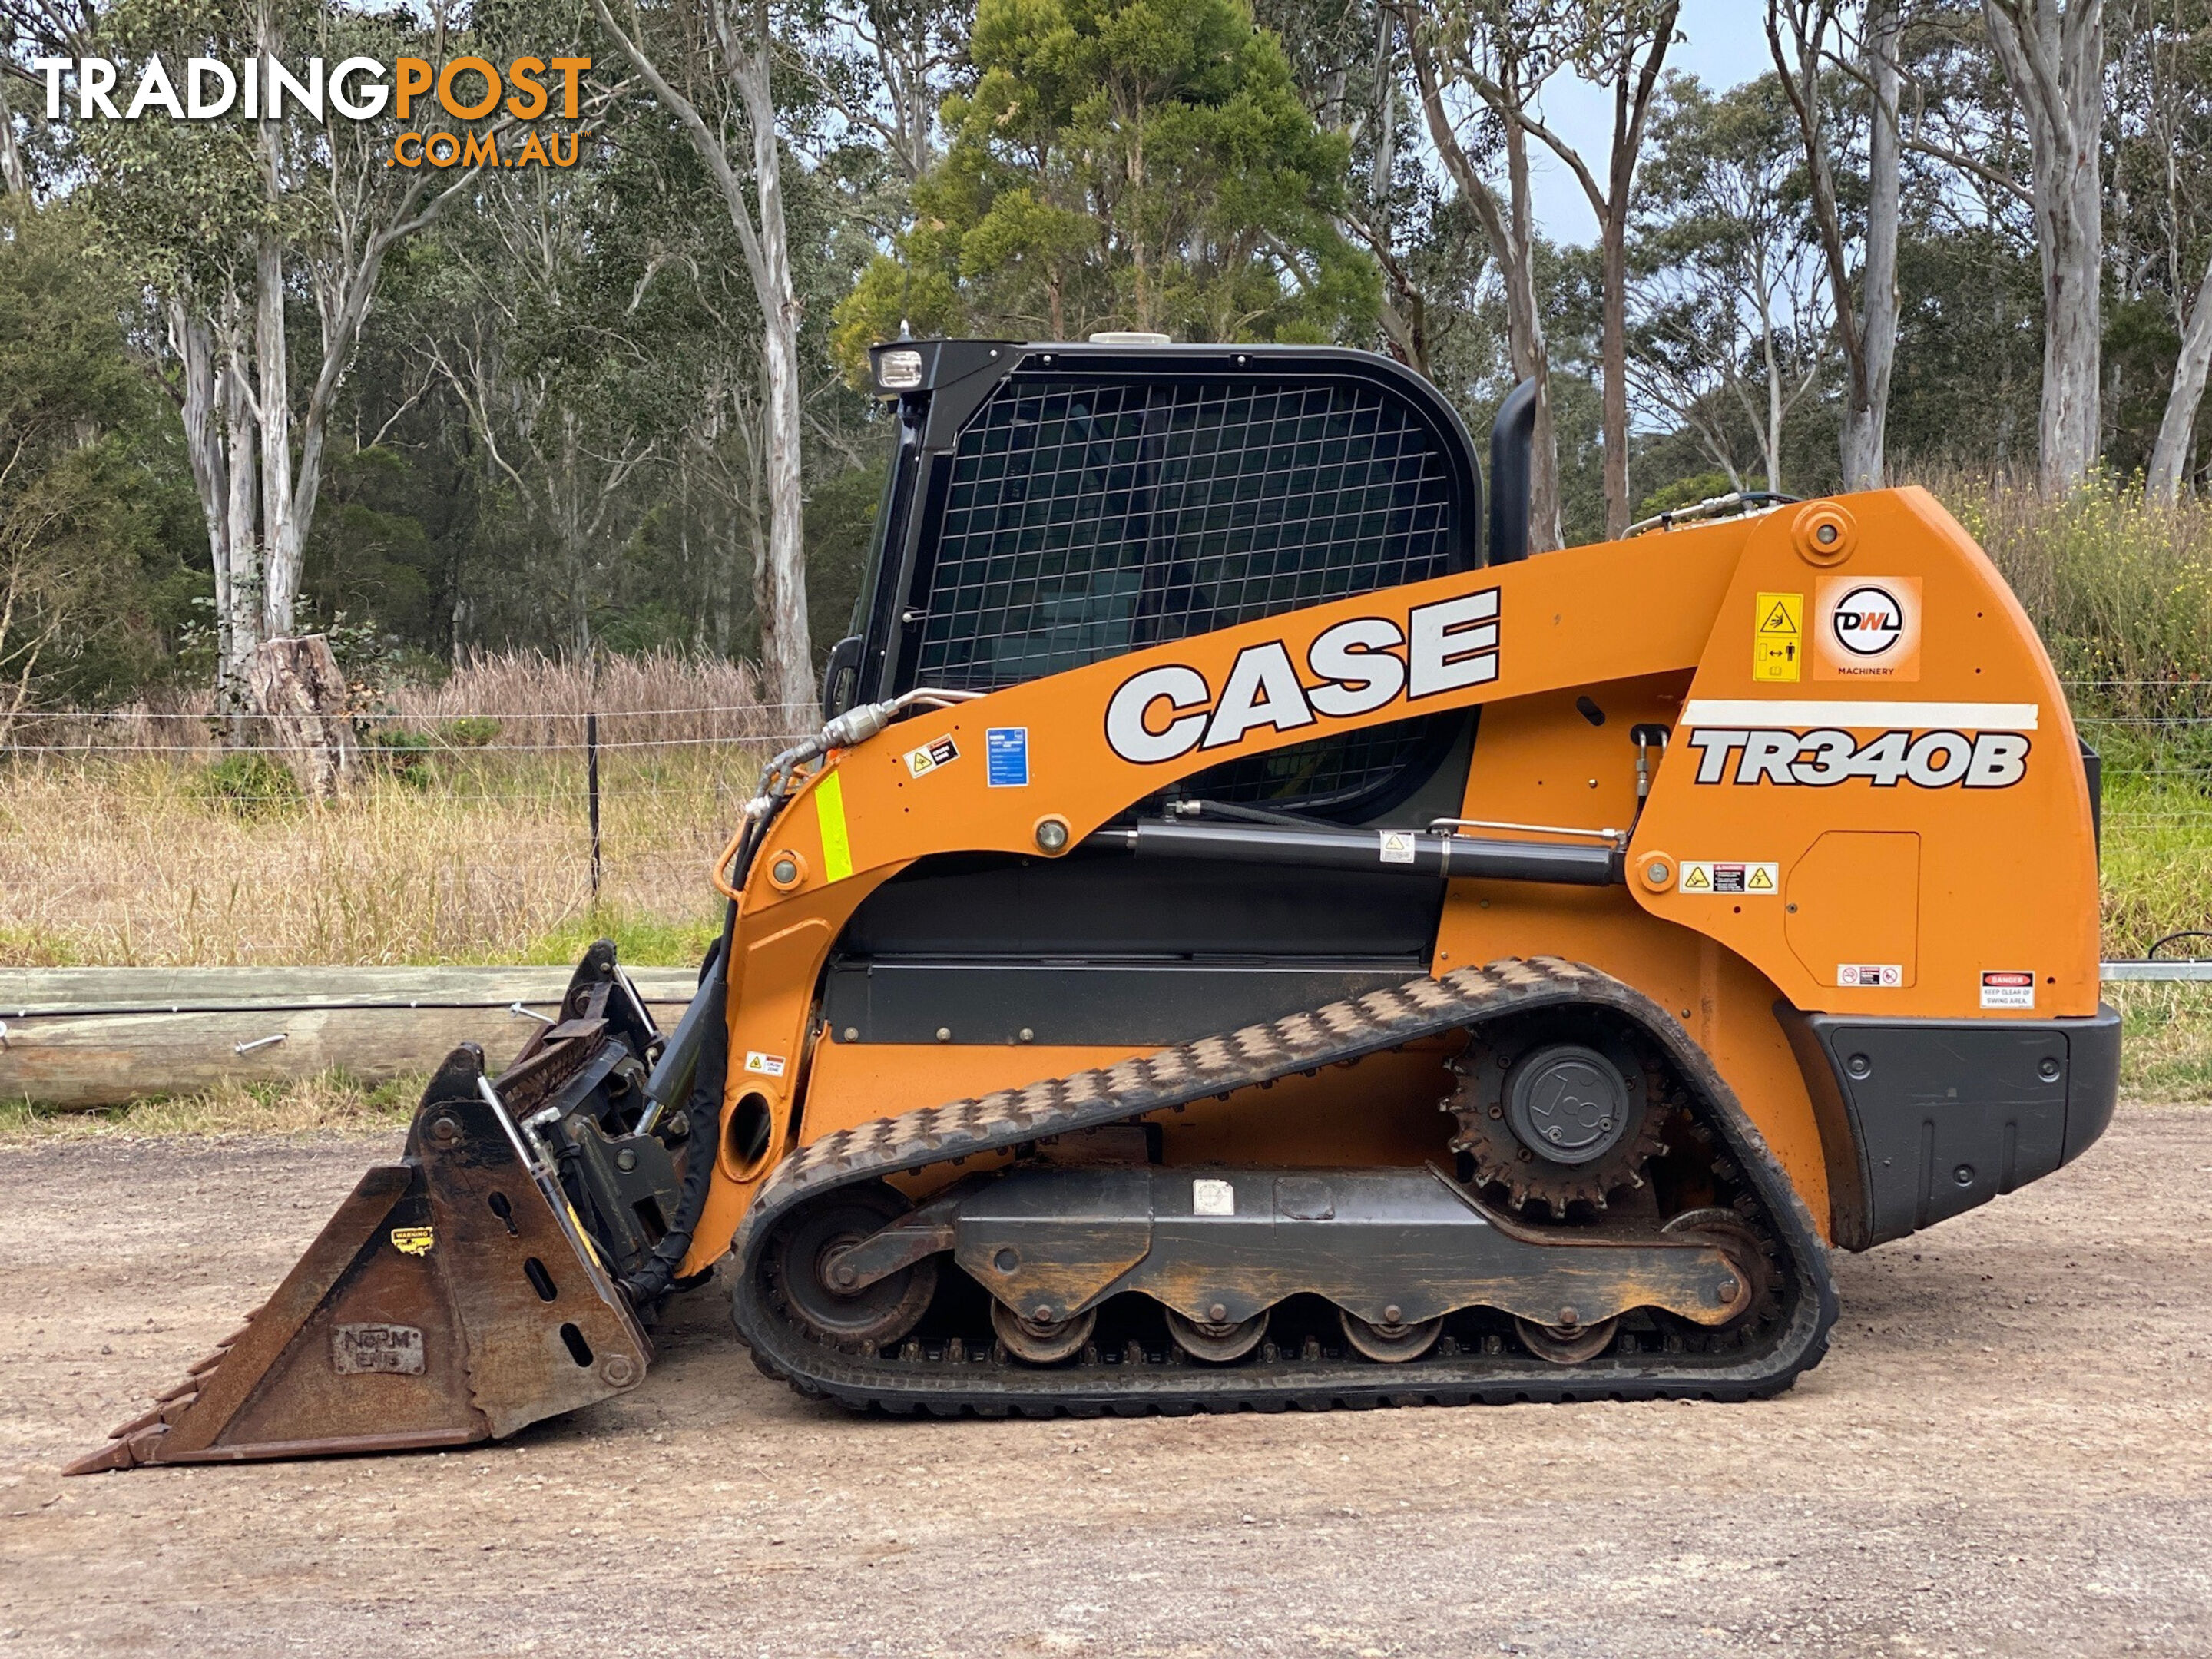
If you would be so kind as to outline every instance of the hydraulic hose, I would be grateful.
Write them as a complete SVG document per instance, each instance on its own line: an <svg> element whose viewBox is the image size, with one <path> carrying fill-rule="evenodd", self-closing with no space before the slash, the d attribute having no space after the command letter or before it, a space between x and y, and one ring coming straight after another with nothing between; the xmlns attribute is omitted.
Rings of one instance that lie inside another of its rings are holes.
<svg viewBox="0 0 2212 1659"><path fill-rule="evenodd" d="M645 1307L665 1296L690 1245L705 1206L720 1140L721 1105L726 1079L728 1042L726 966L734 929L736 906L726 907L724 932L711 951L690 1012L699 1012L696 1057L684 1106L690 1127L677 1215L641 1267L620 1280L621 1287L634 1306Z"/></svg>

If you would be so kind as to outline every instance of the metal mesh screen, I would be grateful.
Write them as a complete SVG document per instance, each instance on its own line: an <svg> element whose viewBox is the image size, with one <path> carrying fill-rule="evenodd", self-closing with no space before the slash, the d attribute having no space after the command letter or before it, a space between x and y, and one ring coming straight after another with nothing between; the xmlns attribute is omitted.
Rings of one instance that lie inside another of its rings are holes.
<svg viewBox="0 0 2212 1659"><path fill-rule="evenodd" d="M1431 429L1384 390L1345 383L1016 381L1003 386L961 434L931 575L914 683L985 690L1334 598L1437 576L1449 570L1455 532L1453 477ZM1370 793L1413 759L1435 751L1448 717L1431 717L1310 742L1209 769L1176 793L1216 799L1320 808Z"/></svg>
<svg viewBox="0 0 2212 1659"><path fill-rule="evenodd" d="M1343 383L1012 381L1001 388L961 434L928 587L916 683L986 690L1330 599L1436 576L1449 568L1454 485L1432 432L1407 407L1378 388Z"/></svg>

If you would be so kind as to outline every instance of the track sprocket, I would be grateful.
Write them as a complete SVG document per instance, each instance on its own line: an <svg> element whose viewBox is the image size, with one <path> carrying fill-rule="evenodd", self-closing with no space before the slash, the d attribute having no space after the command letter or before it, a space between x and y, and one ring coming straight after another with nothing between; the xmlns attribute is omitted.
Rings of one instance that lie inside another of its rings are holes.
<svg viewBox="0 0 2212 1659"><path fill-rule="evenodd" d="M1505 1023L1478 1035L1451 1066L1461 1081L1439 1106L1456 1116L1460 1127L1450 1145L1472 1158L1476 1182L1503 1187L1515 1206L1539 1204L1562 1220L1575 1202L1602 1211L1620 1191L1643 1187L1647 1165L1669 1151L1662 1133L1675 1105L1670 1078L1656 1056L1626 1031L1547 1018ZM1601 1054L1614 1066L1624 1086L1626 1117L1602 1151L1579 1162L1556 1161L1518 1133L1508 1101L1516 1066L1550 1045Z"/></svg>

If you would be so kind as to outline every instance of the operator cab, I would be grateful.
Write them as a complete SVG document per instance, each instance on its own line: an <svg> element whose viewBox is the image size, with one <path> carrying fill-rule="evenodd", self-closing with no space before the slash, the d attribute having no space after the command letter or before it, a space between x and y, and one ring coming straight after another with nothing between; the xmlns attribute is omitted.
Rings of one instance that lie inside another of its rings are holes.
<svg viewBox="0 0 2212 1659"><path fill-rule="evenodd" d="M873 389L896 406L895 449L851 635L832 650L823 680L826 714L924 686L982 692L1304 606L1469 569L1484 562L1482 481L1465 424L1433 386L1389 358L1343 349L1273 345L1179 345L1109 336L1087 343L959 340L902 341L872 350ZM947 1029L960 1041L1162 1042L1314 1005L1425 972L1443 890L1365 872L1301 872L1220 866L1168 874L1121 857L1079 855L1059 860L969 856L922 861L880 889L854 915L831 966L824 1009L837 1040L922 1042ZM1348 826L1418 827L1460 811L1478 718L1463 710L1313 740L1205 770L1132 813L1195 801ZM1040 980L1035 959L1048 950L1055 968Z"/></svg>

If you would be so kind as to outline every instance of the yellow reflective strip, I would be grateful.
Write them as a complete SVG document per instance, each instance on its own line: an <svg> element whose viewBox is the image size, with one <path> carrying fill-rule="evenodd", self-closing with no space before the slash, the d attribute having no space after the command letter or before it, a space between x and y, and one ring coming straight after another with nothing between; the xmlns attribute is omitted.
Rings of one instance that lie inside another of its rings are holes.
<svg viewBox="0 0 2212 1659"><path fill-rule="evenodd" d="M851 877L854 869L838 772L832 770L821 779L815 788L814 796L824 862L823 878L831 883Z"/></svg>

